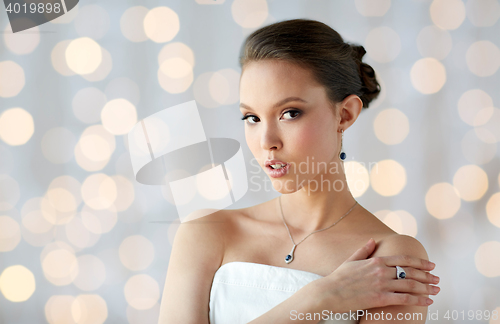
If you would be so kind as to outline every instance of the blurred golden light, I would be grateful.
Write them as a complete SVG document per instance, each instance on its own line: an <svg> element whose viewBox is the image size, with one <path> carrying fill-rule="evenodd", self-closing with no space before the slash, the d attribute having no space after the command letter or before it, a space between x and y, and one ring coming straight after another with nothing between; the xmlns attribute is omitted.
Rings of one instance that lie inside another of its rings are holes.
<svg viewBox="0 0 500 324"><path fill-rule="evenodd" d="M81 217L83 225L92 233L97 234L103 234L108 232L112 230L116 224L118 219L116 207L112 205L105 209L97 210L93 209L85 204L81 211Z"/></svg>
<svg viewBox="0 0 500 324"><path fill-rule="evenodd" d="M466 59L467 65L470 71L474 74L480 77L485 77L490 76L496 73L500 66L500 50L495 44L488 40L483 40L474 42L469 48L466 53Z"/></svg>
<svg viewBox="0 0 500 324"><path fill-rule="evenodd" d="M97 162L102 161L108 161L110 157L114 151L116 146L116 141L113 135L108 131L101 125L94 125L85 129L80 138L79 143L82 152L87 159Z"/></svg>
<svg viewBox="0 0 500 324"><path fill-rule="evenodd" d="M117 185L117 197L114 203L117 211L119 212L127 210L134 201L135 197L135 192L134 187L130 180L125 177L121 175L115 175L111 176Z"/></svg>
<svg viewBox="0 0 500 324"><path fill-rule="evenodd" d="M495 143L500 142L500 127L497 126L500 125L500 109L495 107L491 107L481 110L476 119L477 121L483 123L480 127L475 127L475 131L477 136L484 142L489 143Z"/></svg>
<svg viewBox="0 0 500 324"><path fill-rule="evenodd" d="M110 53L105 48L101 48L102 54L102 58L101 62L98 66L92 73L80 75L86 80L91 82L95 82L103 80L108 76L112 69L113 65L113 61Z"/></svg>
<svg viewBox="0 0 500 324"><path fill-rule="evenodd" d="M153 261L155 256L155 251L152 242L148 239L141 235L133 235L124 239L120 245L119 252L120 260L125 267L130 270L135 271L139 271L148 268Z"/></svg>
<svg viewBox="0 0 500 324"><path fill-rule="evenodd" d="M372 58L379 63L386 63L394 60L399 54L401 50L401 42L400 37L396 31L391 28L386 26L372 28L366 37L365 42L365 47L368 55Z"/></svg>
<svg viewBox="0 0 500 324"><path fill-rule="evenodd" d="M65 57L68 67L74 72L81 75L93 73L102 62L102 51L100 45L92 39L88 37L82 37L72 40L67 46L65 52Z"/></svg>
<svg viewBox="0 0 500 324"><path fill-rule="evenodd" d="M25 76L23 68L19 65L13 61L8 60L6 61L0 61L0 97L7 98L16 96L22 90L25 85Z"/></svg>
<svg viewBox="0 0 500 324"><path fill-rule="evenodd" d="M52 50L51 55L51 61L52 65L56 71L60 74L64 76L69 76L77 74L68 66L65 56L66 50L68 46L71 42L71 40L64 40L56 44ZM72 13L75 10L71 10ZM66 14L62 16L66 16Z"/></svg>
<svg viewBox="0 0 500 324"><path fill-rule="evenodd" d="M476 269L483 275L487 277L496 277L500 276L500 242L496 241L489 241L480 245L475 254L475 261Z"/></svg>
<svg viewBox="0 0 500 324"><path fill-rule="evenodd" d="M489 119L493 113L493 101L491 97L484 91L480 89L472 89L463 93L460 97L458 101L458 110L460 118L466 123L472 126L479 126L485 124Z"/></svg>
<svg viewBox="0 0 500 324"><path fill-rule="evenodd" d="M83 294L77 296L72 303L71 308L71 313L76 323L81 324L101 324L105 322L108 317L108 310L106 302L102 297L96 294Z"/></svg>
<svg viewBox="0 0 500 324"><path fill-rule="evenodd" d="M11 251L18 245L21 239L21 235L20 228L19 224L12 218L8 216L2 216L0 213L0 252L4 252Z"/></svg>
<svg viewBox="0 0 500 324"><path fill-rule="evenodd" d="M451 50L453 45L451 36L448 31L433 25L422 28L417 37L417 46L420 53L423 57L432 57L436 59L441 60L448 56Z"/></svg>
<svg viewBox="0 0 500 324"><path fill-rule="evenodd" d="M38 26L31 27L29 30L12 33L12 29L10 24L7 24L3 34L6 47L8 49L15 54L19 55L23 55L31 53L37 47L40 42L40 34Z"/></svg>
<svg viewBox="0 0 500 324"><path fill-rule="evenodd" d="M129 40L133 42L142 42L148 39L144 29L144 19L149 11L150 10L143 6L134 6L128 8L122 15L120 19L120 28L123 35Z"/></svg>
<svg viewBox="0 0 500 324"><path fill-rule="evenodd" d="M391 6L391 0L355 0L355 5L357 10L362 16L371 17L380 17L385 15Z"/></svg>
<svg viewBox="0 0 500 324"><path fill-rule="evenodd" d="M383 222L393 230L400 234L408 235L414 237L416 237L418 231L417 227L417 223L414 217L408 212L404 210L398 210L396 211L391 211L383 218Z"/></svg>
<svg viewBox="0 0 500 324"><path fill-rule="evenodd" d="M66 224L64 228L66 233L66 237L69 242L74 245L77 249L82 250L89 247L93 246L97 243L100 238L100 234L94 233L88 230L82 221L82 218L77 216L73 218Z"/></svg>
<svg viewBox="0 0 500 324"><path fill-rule="evenodd" d="M495 226L500 228L500 192L497 192L490 197L486 205L486 213L489 221Z"/></svg>
<svg viewBox="0 0 500 324"><path fill-rule="evenodd" d="M51 181L47 190L40 203L40 209L42 212L44 218L53 225L65 224L71 220L75 216L77 208L81 204L82 200L80 192L81 186L80 182L73 177L65 175L66 176L60 176Z"/></svg>
<svg viewBox="0 0 500 324"><path fill-rule="evenodd" d="M184 59L180 57L172 57L174 58L165 59L160 66L160 71L169 77L174 79L178 78L182 78L186 76L190 73L192 69L192 65Z"/></svg>
<svg viewBox="0 0 500 324"><path fill-rule="evenodd" d="M32 232L28 229L22 225L21 230L21 234L24 241L32 246L37 247L42 247L48 244L56 239L56 234L57 230L53 227L45 232ZM34 227L37 224L33 224Z"/></svg>
<svg viewBox="0 0 500 324"><path fill-rule="evenodd" d="M382 111L378 114L374 121L374 128L375 134L379 140L385 144L389 145L393 145L401 143L407 136L409 132L409 121L407 117L401 110L393 108L389 108Z"/></svg>
<svg viewBox="0 0 500 324"><path fill-rule="evenodd" d="M444 66L441 62L434 58L429 57L420 59L412 66L410 73L411 81L414 88L418 91L424 94L432 94L438 92L443 87L446 82L446 70Z"/></svg>
<svg viewBox="0 0 500 324"><path fill-rule="evenodd" d="M232 69L228 68L226 69L218 70L212 74L208 83L209 91L211 96L218 104L225 105L229 105L237 103L239 100L239 85L240 73Z"/></svg>
<svg viewBox="0 0 500 324"><path fill-rule="evenodd" d="M65 213L66 212L76 211L77 206L76 201L73 195L67 190L63 188L53 188L55 189L48 190L46 194L46 198L48 199L50 203L57 211Z"/></svg>
<svg viewBox="0 0 500 324"><path fill-rule="evenodd" d="M370 183L370 179L368 171L363 164L356 161L348 161L344 163L344 168L349 189L354 198L362 196L366 191L369 187Z"/></svg>
<svg viewBox="0 0 500 324"><path fill-rule="evenodd" d="M221 73L214 72L211 77L208 85L210 94L213 99L220 104L224 103L230 95L230 85L228 81Z"/></svg>
<svg viewBox="0 0 500 324"><path fill-rule="evenodd" d="M0 291L4 296L8 300L12 302L23 302L27 300L31 297L34 292L36 288L35 278L32 272L28 269L22 265L14 265L8 267L4 269L0 275Z"/></svg>
<svg viewBox="0 0 500 324"><path fill-rule="evenodd" d="M162 65L158 70L157 75L158 81L160 85L163 89L169 93L174 94L185 92L191 85L193 81L194 77L194 73L188 64L184 62L180 69L178 69L178 72L172 72L173 75L180 75L186 73L182 78L173 78L169 76L163 72L161 67L165 70L165 66L170 64L173 59L170 59L165 61Z"/></svg>
<svg viewBox="0 0 500 324"><path fill-rule="evenodd" d="M46 321L50 324L76 324L76 323L71 312L71 307L75 299L74 296L66 295L52 295L47 301L44 308Z"/></svg>
<svg viewBox="0 0 500 324"><path fill-rule="evenodd" d="M451 184L444 182L433 184L427 192L425 197L425 201L426 207L429 213L433 216L438 219L445 219L453 217L457 213L460 208L461 204L461 200L459 191Z"/></svg>
<svg viewBox="0 0 500 324"><path fill-rule="evenodd" d="M407 178L405 168L400 164L396 161L392 160L382 160L377 163L370 171L370 181L373 189L379 194L383 196L393 196L399 194L403 189L406 185Z"/></svg>
<svg viewBox="0 0 500 324"><path fill-rule="evenodd" d="M42 267L44 275L48 281L57 286L67 285L73 282L73 281L78 274L78 263L75 255L66 249L57 249L50 252L44 257L42 259Z"/></svg>
<svg viewBox="0 0 500 324"><path fill-rule="evenodd" d="M432 20L434 24L443 29L452 30L457 29L461 25L465 18L466 12L464 3L460 0L434 0L430 6L430 15Z"/></svg>
<svg viewBox="0 0 500 324"><path fill-rule="evenodd" d="M150 10L149 11L144 18L143 25L145 34L153 41L157 43L162 43L170 41L178 34L180 28L180 24L179 17L175 11L170 8L165 6L160 6L162 7L157 7Z"/></svg>
<svg viewBox="0 0 500 324"><path fill-rule="evenodd" d="M143 310L152 308L156 304L160 297L160 290L157 281L150 276L146 274L139 274L133 276L127 280L124 289L124 294L128 304L132 307L139 310Z"/></svg>
<svg viewBox="0 0 500 324"><path fill-rule="evenodd" d="M193 50L187 45L181 42L175 42L167 44L163 47L158 55L158 63L160 67L164 62L169 59L174 58L179 58L183 60L188 63L191 67L192 70L195 65L195 59Z"/></svg>
<svg viewBox="0 0 500 324"><path fill-rule="evenodd" d="M81 191L84 202L90 207L96 210L105 209L109 207L113 204L116 199L117 195L117 191L116 184L112 178L107 175L103 173L96 173L98 174L93 174L87 177L83 183Z"/></svg>
<svg viewBox="0 0 500 324"><path fill-rule="evenodd" d="M213 72L206 72L208 73L203 73L199 75L193 85L193 92L196 102L207 108L215 108L220 106L220 103L215 100L210 92L210 85L212 78L214 74Z"/></svg>
<svg viewBox="0 0 500 324"><path fill-rule="evenodd" d="M497 22L500 17L500 3L496 0L468 0L466 3L466 7L467 17L475 27L486 27L493 26Z"/></svg>
<svg viewBox="0 0 500 324"><path fill-rule="evenodd" d="M260 26L264 23L268 16L269 12L268 5L266 0L236 0L232 2L231 9L232 16L237 24L244 28L255 28Z"/></svg>
<svg viewBox="0 0 500 324"><path fill-rule="evenodd" d="M30 113L23 109L18 107L5 110L0 114L0 138L9 145L13 146L17 146L25 144L30 140L34 132L34 123L33 118ZM0 76L2 74L0 66Z"/></svg>
<svg viewBox="0 0 500 324"><path fill-rule="evenodd" d="M94 161L88 158L82 151L81 147L80 142L77 142L77 144L75 147L74 153L75 155L75 159L78 165L83 169L90 172L92 171L96 171L101 170L107 165L110 159L110 155L107 159L96 161Z"/></svg>
<svg viewBox="0 0 500 324"><path fill-rule="evenodd" d="M121 98L119 99L115 99L107 102L101 112L101 117L102 123L105 129L109 132L114 135L123 135L128 133L137 122L137 112L135 106L126 99Z"/></svg>
<svg viewBox="0 0 500 324"><path fill-rule="evenodd" d="M458 169L454 176L453 180L453 184L458 190L462 199L466 201L472 201L477 200L483 197L486 192L488 188L488 177L486 173L483 169L476 165L466 165Z"/></svg>
<svg viewBox="0 0 500 324"><path fill-rule="evenodd" d="M53 224L49 222L45 219L41 210L40 209L40 205L43 198L35 197L30 199L25 203L21 212L22 216L22 225L29 231L33 233L45 233L53 228Z"/></svg>

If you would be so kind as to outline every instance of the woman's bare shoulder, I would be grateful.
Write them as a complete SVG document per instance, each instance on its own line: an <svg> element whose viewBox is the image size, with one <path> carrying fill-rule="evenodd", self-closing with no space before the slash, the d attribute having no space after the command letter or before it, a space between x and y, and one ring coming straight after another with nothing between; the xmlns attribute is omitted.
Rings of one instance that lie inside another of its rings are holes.
<svg viewBox="0 0 500 324"><path fill-rule="evenodd" d="M409 235L395 233L395 234L388 235L377 241L377 245L376 249L371 257L380 256L403 255L412 256L427 260L429 259L426 249L420 241L414 237Z"/></svg>
<svg viewBox="0 0 500 324"><path fill-rule="evenodd" d="M222 259L224 252L224 247L227 236L230 233L234 230L237 219L243 217L245 214L245 208L240 209L231 209L233 210L223 209L219 210L213 209L206 209L202 211L197 211L197 214L192 214L187 217L187 219L191 218L192 219L182 222L179 226L176 235L180 234L183 238L190 238L198 244L202 244L207 247L216 249L218 252L218 258Z"/></svg>

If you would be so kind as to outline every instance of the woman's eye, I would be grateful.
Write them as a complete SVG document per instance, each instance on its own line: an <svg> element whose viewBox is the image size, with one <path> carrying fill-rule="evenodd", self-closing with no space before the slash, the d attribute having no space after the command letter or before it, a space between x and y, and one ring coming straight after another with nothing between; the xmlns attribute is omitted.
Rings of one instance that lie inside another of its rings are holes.
<svg viewBox="0 0 500 324"><path fill-rule="evenodd" d="M300 115L300 112L296 110L291 110L286 112L285 111L284 115L287 114L293 114L291 115L295 114L296 115L292 116L293 117L289 119L291 119L296 118L299 113Z"/></svg>
<svg viewBox="0 0 500 324"><path fill-rule="evenodd" d="M243 117L242 120L247 120L247 118L250 124L254 124L254 122L250 122L251 118L258 118L255 116L251 115L247 115Z"/></svg>
<svg viewBox="0 0 500 324"><path fill-rule="evenodd" d="M258 118L257 116L251 115L247 115L240 119L244 120L248 120L249 125L250 124L254 124L258 122ZM292 118L284 118L287 119L293 119L300 115L300 111L296 110L290 110L286 112L282 115L290 114L290 117ZM255 120L256 118L257 120Z"/></svg>

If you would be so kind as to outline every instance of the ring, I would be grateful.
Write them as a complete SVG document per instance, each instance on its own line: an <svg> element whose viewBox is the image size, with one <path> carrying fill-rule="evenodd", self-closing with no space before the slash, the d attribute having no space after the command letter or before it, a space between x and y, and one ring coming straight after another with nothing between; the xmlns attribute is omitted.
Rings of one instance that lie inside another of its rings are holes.
<svg viewBox="0 0 500 324"><path fill-rule="evenodd" d="M397 274L397 279L405 279L406 277L406 273L402 267L398 266L396 266Z"/></svg>

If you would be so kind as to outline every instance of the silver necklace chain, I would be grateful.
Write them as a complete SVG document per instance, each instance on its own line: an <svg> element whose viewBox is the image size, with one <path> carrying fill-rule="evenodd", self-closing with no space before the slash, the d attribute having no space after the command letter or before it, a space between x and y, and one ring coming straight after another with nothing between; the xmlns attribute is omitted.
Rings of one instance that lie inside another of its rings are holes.
<svg viewBox="0 0 500 324"><path fill-rule="evenodd" d="M341 217L334 223L331 225L327 227L322 229L316 230L312 232L302 239L299 243L295 244L295 243L292 237L289 229L283 215L281 200L281 196L279 196L279 201L282 219L287 230L290 238L294 246L291 253L291 258L289 261L285 261L288 263L292 261L293 259L293 254L295 247L306 239L306 238L315 233L326 230L332 227L342 220L345 217L349 214L358 203L356 200L355 204L350 208L350 210Z"/></svg>

